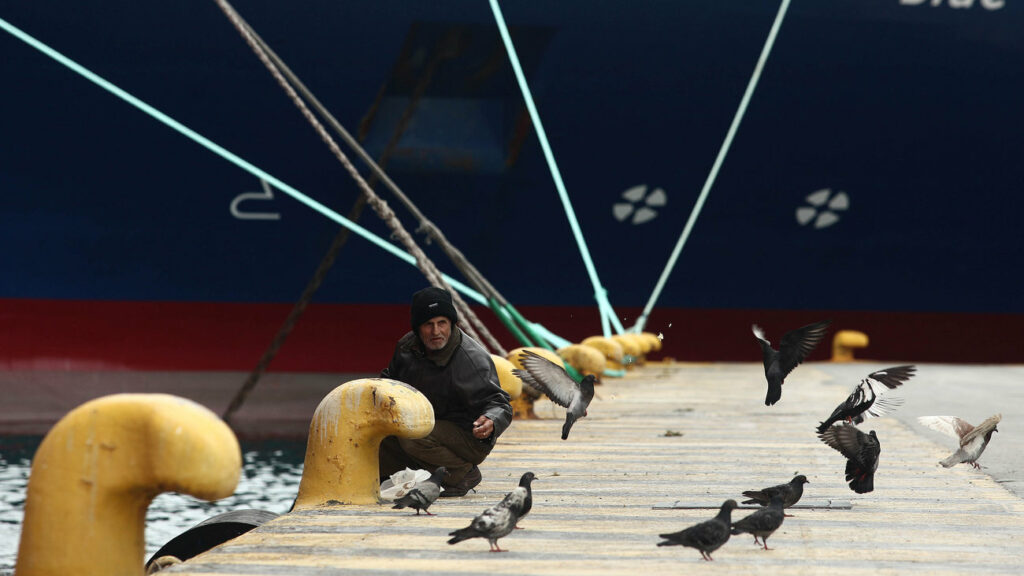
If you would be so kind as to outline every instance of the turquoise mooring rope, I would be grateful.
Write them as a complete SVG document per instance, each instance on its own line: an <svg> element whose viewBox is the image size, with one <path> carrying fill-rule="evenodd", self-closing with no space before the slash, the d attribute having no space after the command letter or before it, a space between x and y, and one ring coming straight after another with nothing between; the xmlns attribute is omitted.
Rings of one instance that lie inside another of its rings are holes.
<svg viewBox="0 0 1024 576"><path fill-rule="evenodd" d="M0 28L39 51L150 116L253 175L265 181L321 214L354 232L374 244L411 265L416 266L415 258L354 222L344 217L232 153L98 75L3 19L0 17ZM482 294L446 275L443 275L447 282L459 291L482 305L487 305L487 301Z"/></svg>
<svg viewBox="0 0 1024 576"><path fill-rule="evenodd" d="M579 249L595 292L594 296L600 309L603 333L607 338L610 334L609 320L616 325L616 330L621 333L623 329L607 297L607 292L601 284L571 203L540 118L499 5L497 0L489 0L502 39L539 139L543 151Z"/></svg>
<svg viewBox="0 0 1024 576"><path fill-rule="evenodd" d="M758 82L761 73L766 63L791 0L782 0L777 14L736 113L696 203L661 275L648 302L631 331L641 332L651 311L672 271L708 196L734 137Z"/></svg>

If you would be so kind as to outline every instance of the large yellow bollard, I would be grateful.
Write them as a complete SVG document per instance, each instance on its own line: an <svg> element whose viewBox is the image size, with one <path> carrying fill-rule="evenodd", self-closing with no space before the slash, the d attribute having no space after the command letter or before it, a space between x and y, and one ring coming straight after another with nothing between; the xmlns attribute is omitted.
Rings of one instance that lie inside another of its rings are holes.
<svg viewBox="0 0 1024 576"><path fill-rule="evenodd" d="M522 395L523 382L511 371L516 367L510 361L501 356L491 354L492 360L495 366L501 388L509 395L511 400L516 400Z"/></svg>
<svg viewBox="0 0 1024 576"><path fill-rule="evenodd" d="M851 330L841 330L834 335L832 346L832 356L831 360L834 362L852 362L854 359L854 348L866 348L869 343L868 336L863 332Z"/></svg>
<svg viewBox="0 0 1024 576"><path fill-rule="evenodd" d="M368 378L348 382L336 388L323 399L314 413L310 427L303 473L294 507L296 510L310 508L333 501L345 504L370 504L379 502L379 449L382 439L391 435L413 439L425 437L432 431L434 424L433 408L425 396L411 386L390 379Z"/></svg>
<svg viewBox="0 0 1024 576"><path fill-rule="evenodd" d="M138 575L144 574L144 521L148 505L160 492L175 491L211 501L233 494L241 473L241 450L232 430L208 409L189 400L163 394L117 394L90 401L69 412L47 433L34 458L26 499L25 512L15 576L52 576L70 574L85 576Z"/></svg>

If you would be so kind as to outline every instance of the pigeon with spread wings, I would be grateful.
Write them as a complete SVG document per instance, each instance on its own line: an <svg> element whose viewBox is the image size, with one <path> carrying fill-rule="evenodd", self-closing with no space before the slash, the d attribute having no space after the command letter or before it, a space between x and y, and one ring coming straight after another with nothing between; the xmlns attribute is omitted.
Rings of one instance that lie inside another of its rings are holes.
<svg viewBox="0 0 1024 576"><path fill-rule="evenodd" d="M587 409L594 396L594 388L595 376L587 375L578 383L560 366L529 350L524 350L519 354L519 359L524 369L513 369L513 373L526 384L544 392L553 402L567 409L565 422L562 429L562 440L567 439L570 430L576 420L587 415Z"/></svg>
<svg viewBox="0 0 1024 576"><path fill-rule="evenodd" d="M845 423L841 423L830 427L818 436L826 444L839 452L848 459L844 472L850 487L854 492L861 494L873 491L873 478L878 467L880 451L880 444L874 429L867 435L854 426Z"/></svg>
<svg viewBox="0 0 1024 576"><path fill-rule="evenodd" d="M993 432L998 432L997 425L1001 419L1001 414L997 414L985 420L976 427L960 418L952 416L926 416L918 418L919 422L924 425L955 438L959 439L960 445L958 450L948 457L940 462L944 467L951 467L957 464L966 462L979 469L977 462L990 440Z"/></svg>
<svg viewBox="0 0 1024 576"><path fill-rule="evenodd" d="M759 326L753 325L752 330L762 349L764 369L768 387L765 400L765 404L769 406L773 405L781 399L782 386L787 375L798 365L802 363L824 336L831 320L823 320L785 333L780 343L778 350L773 349Z"/></svg>
<svg viewBox="0 0 1024 576"><path fill-rule="evenodd" d="M819 425L817 431L821 433L834 423L843 420L859 424L863 422L867 417L881 417L902 404L902 398L886 397L886 391L894 389L900 386L914 375L916 367L912 365L906 365L889 368L871 373L861 381L845 401L835 408L831 416Z"/></svg>

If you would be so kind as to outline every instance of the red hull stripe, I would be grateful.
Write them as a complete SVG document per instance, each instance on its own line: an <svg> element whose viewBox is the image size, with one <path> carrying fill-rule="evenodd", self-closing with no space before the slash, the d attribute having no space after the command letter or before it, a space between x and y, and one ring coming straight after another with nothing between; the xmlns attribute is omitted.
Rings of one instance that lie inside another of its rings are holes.
<svg viewBox="0 0 1024 576"><path fill-rule="evenodd" d="M246 371L254 368L291 309L291 304L92 301L0 299L0 370L217 370ZM830 354L832 333L844 329L860 330L869 336L870 347L856 352L859 360L967 363L1024 363L1024 315L899 312L747 310L728 309L657 309L651 318L647 330L664 335L663 350L653 358L671 357L681 361L760 361L760 351L750 330L752 322L761 325L774 345L785 330L825 318L833 318L832 331L809 360L826 360ZM374 305L311 304L268 369L281 372L377 372L388 363L394 342L408 329L408 305ZM600 332L596 307L523 307L523 315L574 342ZM507 349L518 346L492 313L477 307L478 314ZM640 308L621 308L625 325L631 325Z"/></svg>

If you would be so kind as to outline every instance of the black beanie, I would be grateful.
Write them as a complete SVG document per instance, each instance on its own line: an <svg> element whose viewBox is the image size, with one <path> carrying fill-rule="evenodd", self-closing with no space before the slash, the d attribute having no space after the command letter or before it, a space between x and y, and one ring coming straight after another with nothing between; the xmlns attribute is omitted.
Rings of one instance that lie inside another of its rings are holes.
<svg viewBox="0 0 1024 576"><path fill-rule="evenodd" d="M451 295L447 290L431 286L416 292L413 296L411 308L411 324L413 332L417 332L419 327L424 323L437 316L447 317L453 325L457 323L458 315L453 303Z"/></svg>

